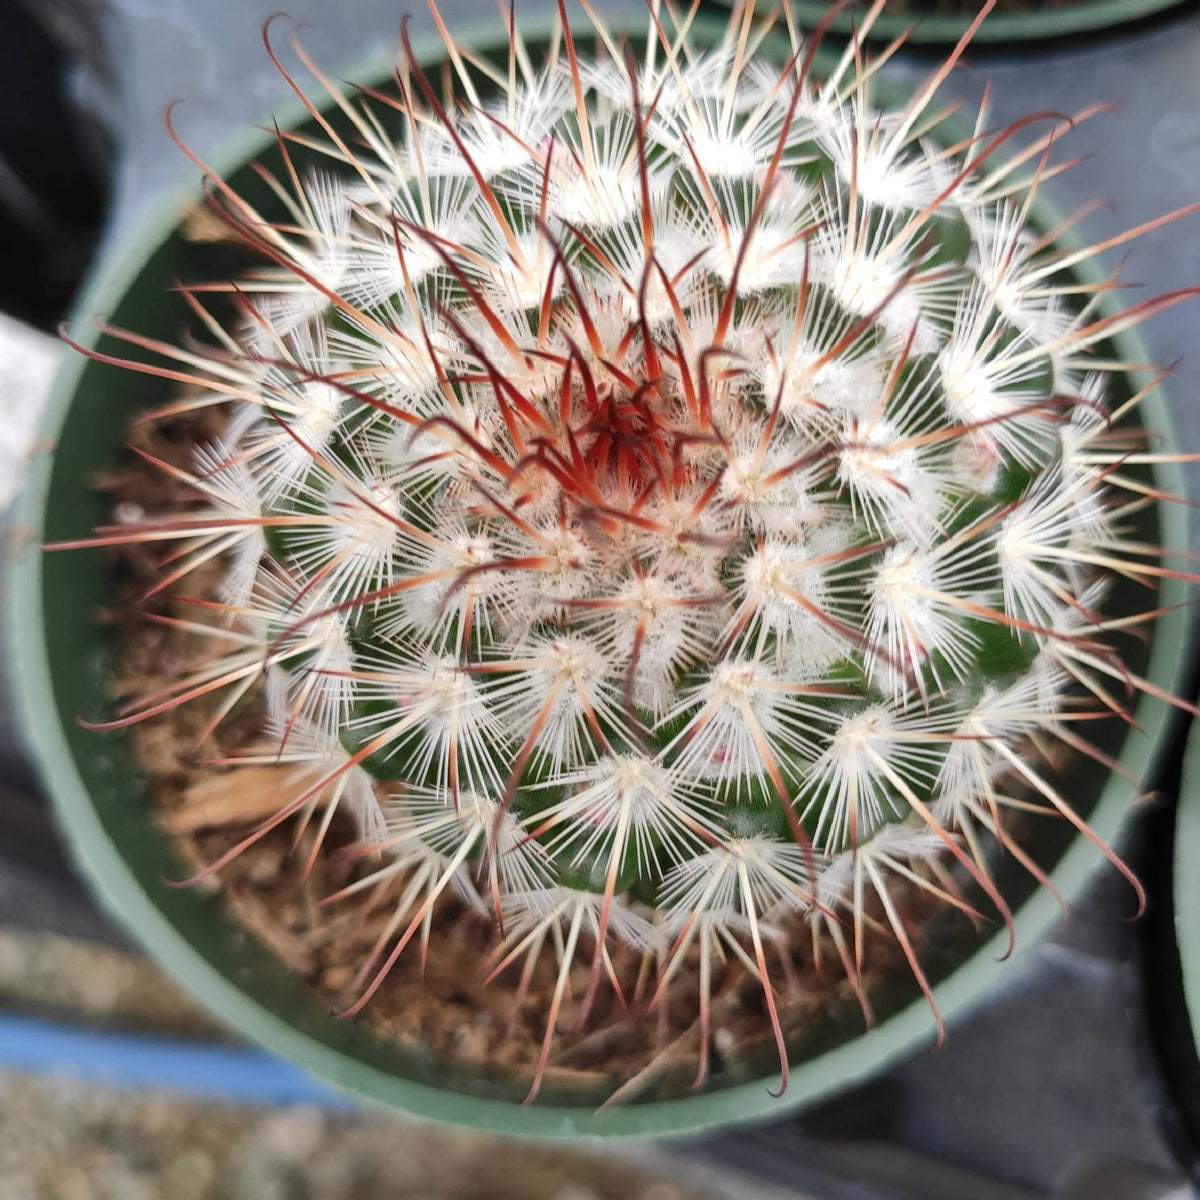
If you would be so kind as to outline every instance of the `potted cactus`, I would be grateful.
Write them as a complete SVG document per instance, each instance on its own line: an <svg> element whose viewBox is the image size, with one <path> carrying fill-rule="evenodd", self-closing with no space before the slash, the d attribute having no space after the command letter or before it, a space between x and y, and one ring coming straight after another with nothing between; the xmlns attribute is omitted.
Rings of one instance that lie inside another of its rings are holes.
<svg viewBox="0 0 1200 1200"><path fill-rule="evenodd" d="M328 94L238 170L203 165L215 228L169 213L143 253L99 280L81 310L108 314L95 337L69 328L80 355L61 383L23 512L31 543L18 565L14 629L26 717L79 858L138 935L227 1021L335 1082L424 1115L531 1133L667 1133L771 1112L831 1090L941 1032L942 1018L990 986L1008 949L1045 927L1100 854L1142 891L1111 845L1169 707L1182 641L1179 478L1164 407L1131 330L1184 292L1118 310L1090 258L1141 233L1076 248L1037 194L1063 120L1047 114L999 131L939 135L934 96L965 42L908 102L891 105L865 52L817 57L824 30L779 29L747 4L720 26L658 12L636 37L589 20L506 30L504 43L412 40L389 83L347 89L304 61ZM182 862L172 774L185 771L237 818ZM298 923L331 955L308 987L251 936L264 919ZM248 867L263 895L257 924L210 889ZM135 611L102 547L158 566ZM503 996L507 1022L471 1022L479 981ZM93 488L128 439L140 452L111 495ZM170 636L130 642L133 611ZM305 902L288 905L272 889L288 871ZM136 738L166 722L167 756Z"/></svg>

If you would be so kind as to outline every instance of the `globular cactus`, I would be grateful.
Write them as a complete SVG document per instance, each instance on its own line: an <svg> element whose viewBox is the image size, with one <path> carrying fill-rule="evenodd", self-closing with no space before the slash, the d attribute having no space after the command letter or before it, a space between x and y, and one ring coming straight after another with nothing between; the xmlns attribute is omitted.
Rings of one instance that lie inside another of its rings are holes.
<svg viewBox="0 0 1200 1200"><path fill-rule="evenodd" d="M278 812L209 868L215 871L283 821L314 819L322 835L340 805L379 854L349 893L391 881L394 915L358 976L357 1012L412 941L437 942L440 898L451 890L498 922L492 973L558 955L536 1093L576 962L591 962L590 986L571 1000L579 1023L614 976L612 947L623 942L654 964L649 1003L664 1003L687 960L700 982L701 1078L706 1068L711 986L729 964L758 978L787 1076L771 963L805 926L861 981L865 928L891 930L929 994L896 887L1011 921L988 867L998 851L1041 873L1010 827L1013 810L1046 810L1091 833L1043 762L1053 744L1109 761L1075 730L1147 683L1122 664L1112 639L1154 616L1105 621L1106 580L1115 573L1151 585L1166 571L1128 523L1158 496L1142 472L1154 456L1122 425L1141 395L1108 409L1105 377L1123 367L1093 350L1179 294L1103 318L1073 265L1144 230L1068 254L1025 223L1065 119L1052 113L993 132L985 107L973 132L949 149L934 141L937 89L968 40L898 112L873 107L874 64L857 41L818 78L811 40L759 20L747 1L710 49L692 43L686 19L655 3L644 45L619 43L594 16L586 51L563 19L535 54L513 22L508 58L485 60L444 35L449 71L434 82L409 49L390 92L347 92L304 60L335 102L310 135L280 134L270 219L210 173L213 208L266 262L236 282L182 288L208 340L181 348L122 333L168 365L128 364L190 385L150 419L215 405L228 415L222 437L195 450L195 508L100 531L88 544L161 539L175 546L162 587L218 555L228 563L204 665L110 724L129 725L199 696L220 696L213 725L246 694L264 696L266 741L241 759L288 766ZM785 66L769 65L767 38L784 45Z"/></svg>

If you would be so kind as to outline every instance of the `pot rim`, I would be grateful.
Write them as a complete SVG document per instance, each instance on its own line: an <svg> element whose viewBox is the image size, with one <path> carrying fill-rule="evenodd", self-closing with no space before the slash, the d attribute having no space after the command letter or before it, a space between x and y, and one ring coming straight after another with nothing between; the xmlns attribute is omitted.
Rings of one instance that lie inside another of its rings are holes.
<svg viewBox="0 0 1200 1200"><path fill-rule="evenodd" d="M1104 32L1181 7L1186 0L1085 0L1069 7L1039 12L993 14L986 19L972 39L972 44L1038 42ZM907 32L909 43L928 45L953 45L965 34L972 18L948 14L910 15L883 13L873 24L868 36L871 41L889 40ZM829 5L818 0L792 0L793 11L801 27L814 25L827 14ZM831 23L831 31L848 36L861 12L842 12Z"/></svg>

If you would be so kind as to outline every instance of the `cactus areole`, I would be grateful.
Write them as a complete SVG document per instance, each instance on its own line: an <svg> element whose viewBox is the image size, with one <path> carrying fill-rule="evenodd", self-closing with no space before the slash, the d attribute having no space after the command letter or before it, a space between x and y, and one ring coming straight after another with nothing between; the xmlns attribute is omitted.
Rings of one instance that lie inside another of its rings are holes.
<svg viewBox="0 0 1200 1200"><path fill-rule="evenodd" d="M561 16L535 52L514 20L505 51L488 59L457 43L436 14L445 62L434 72L408 40L390 87L353 89L327 78L293 38L290 49L331 97L303 134L281 134L253 201L204 164L211 208L258 260L235 280L182 281L194 333L174 342L106 326L131 353L83 352L165 380L147 422L215 405L224 429L184 466L147 463L189 484L195 503L50 544L52 550L156 540L166 549L160 591L217 557L225 566L219 592L187 618L212 645L199 664L97 727L119 729L202 699L218 724L238 704L260 705L262 738L233 759L290 768L275 811L196 877L213 875L284 822L308 825L312 855L325 853L335 812L350 818L367 866L337 903L382 897L393 915L357 974L344 1016L368 1006L402 955L435 954L446 896L494 921L494 950L481 973L515 981L549 958L540 1059L514 1098L537 1102L559 1029L586 1027L597 997L639 963L629 1018L652 1021L662 1006L691 1005L695 1085L709 1088L713 995L732 971L754 980L779 1067L758 1092L789 1086L786 956L816 953L850 978L869 1022L872 938L898 947L929 1004L925 1036L942 1027L907 904L953 907L1012 938L1015 921L994 873L997 861L1047 884L1038 830L1068 826L1142 891L1071 789L1072 762L1106 775L1134 705L1171 699L1124 648L1155 637L1183 580L1156 541L1177 525L1162 483L1181 459L1145 433L1157 378L1133 376L1118 352L1133 325L1184 298L1179 292L1118 311L1087 260L1179 215L1071 250L1029 222L1039 190L1058 170L1066 117L1045 113L996 129L985 104L974 126L947 137L938 89L971 33L901 108L877 107L879 61L858 43L813 64L820 37L739 6L718 33L657 2L639 39ZM302 95L279 53L279 25L266 29L267 50ZM1143 600L1110 602L1132 579Z"/></svg>

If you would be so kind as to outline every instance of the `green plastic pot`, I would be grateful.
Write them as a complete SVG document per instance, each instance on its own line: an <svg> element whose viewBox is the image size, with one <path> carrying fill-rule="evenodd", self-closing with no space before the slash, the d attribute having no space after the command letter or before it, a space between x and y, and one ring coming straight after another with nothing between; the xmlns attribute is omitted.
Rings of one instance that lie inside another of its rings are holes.
<svg viewBox="0 0 1200 1200"><path fill-rule="evenodd" d="M1141 20L1181 5L1183 0L1083 0L1065 7L1036 12L995 12L985 20L973 37L973 43L1020 43L1096 33ZM889 40L911 30L909 41L913 43L955 45L971 25L972 16L947 14L891 13L885 11L872 26L868 36L871 40ZM792 8L800 28L813 28L827 15L830 4L814 0L793 0ZM865 2L860 6L839 14L830 25L834 34L849 35L870 5Z"/></svg>
<svg viewBox="0 0 1200 1200"><path fill-rule="evenodd" d="M671 1135L775 1116L844 1088L932 1041L933 1022L911 979L898 979L874 998L879 1024L866 1033L856 1011L794 1045L791 1085L782 1100L767 1091L778 1075L770 1056L735 1077L716 1075L703 1093L645 1099L597 1114L599 1097L557 1092L547 1083L536 1106L520 1107L525 1084L445 1063L380 1040L359 1024L337 1020L227 916L218 898L166 886L163 875L185 873L152 819L153 798L122 737L86 731L76 719L104 712L116 651L98 619L112 589L99 551L42 555L40 543L84 535L103 515L104 503L89 482L119 456L129 415L162 398L167 384L75 357L69 357L53 389L41 432L50 450L34 462L19 508L9 616L10 650L25 730L80 867L112 910L155 958L230 1027L341 1088L422 1117L532 1136ZM168 301L166 291L175 278L209 277L222 271L217 248L191 246L178 235L180 217L195 195L166 197L144 223L134 244L108 256L81 297L72 327L76 337L105 348L90 324L95 314L152 336L175 338L188 317L183 303ZM951 1019L1002 982L1004 936L995 932L933 946L925 958L942 1013ZM1071 794L1101 838L1116 840L1129 800L1130 786L1087 760L1076 768ZM1033 851L1064 897L1076 895L1099 855L1064 823L1049 823ZM1058 905L1010 863L1000 862L997 877L1014 910L1019 944L1026 948L1058 920ZM1137 734L1113 721L1122 767L1137 778L1153 772L1167 706L1144 696L1137 707ZM1162 688L1173 688L1186 628L1182 612L1170 610L1160 619L1139 668ZM1185 545L1183 506L1165 505L1147 513L1144 534L1174 548ZM246 158L269 150L270 140L255 133L212 164L236 184L251 183ZM1142 406L1141 416L1160 444L1173 444L1162 392ZM1138 340L1126 333L1111 348L1133 363L1150 361ZM1175 465L1155 467L1158 486L1181 495L1183 478ZM502 44L502 26L481 24L471 44L482 47ZM1181 585L1164 579L1158 603L1169 607L1181 601ZM1040 203L1034 218L1043 229L1059 224L1058 215ZM417 51L431 62L439 56L440 44L425 40ZM720 26L701 21L694 38L714 38ZM354 77L382 78L379 62ZM1139 373L1126 380L1126 391L1147 382Z"/></svg>
<svg viewBox="0 0 1200 1200"><path fill-rule="evenodd" d="M1200 1144L1200 723L1193 722L1183 762L1175 817L1173 862L1171 866L1172 914L1170 936L1160 937L1157 985L1162 1022L1158 1032L1165 1067L1176 1093L1176 1100L1192 1138Z"/></svg>

